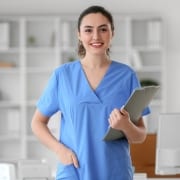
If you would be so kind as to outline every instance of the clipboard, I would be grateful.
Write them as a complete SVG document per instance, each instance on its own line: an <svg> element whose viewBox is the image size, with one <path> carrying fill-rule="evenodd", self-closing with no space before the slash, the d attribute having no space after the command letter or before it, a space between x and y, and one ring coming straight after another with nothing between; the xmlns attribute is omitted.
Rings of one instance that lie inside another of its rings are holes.
<svg viewBox="0 0 180 180"><path fill-rule="evenodd" d="M159 90L160 86L143 86L145 87L138 88L134 90L128 99L124 107L125 110L129 112L129 115L132 122L136 124L139 119L141 116L143 111L149 104L154 97L157 91ZM124 135L122 131L109 127L103 139L103 140L107 141L120 139L120 138L124 137Z"/></svg>

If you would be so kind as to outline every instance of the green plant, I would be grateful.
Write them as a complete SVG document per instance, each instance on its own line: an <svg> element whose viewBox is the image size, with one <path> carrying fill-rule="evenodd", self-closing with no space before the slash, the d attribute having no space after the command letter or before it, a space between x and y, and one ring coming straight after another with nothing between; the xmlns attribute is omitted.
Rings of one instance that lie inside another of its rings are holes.
<svg viewBox="0 0 180 180"><path fill-rule="evenodd" d="M148 86L155 85L159 85L159 84L156 80L150 79L141 79L140 82L141 86Z"/></svg>
<svg viewBox="0 0 180 180"><path fill-rule="evenodd" d="M36 38L33 36L29 36L27 39L28 45L33 46L36 44Z"/></svg>

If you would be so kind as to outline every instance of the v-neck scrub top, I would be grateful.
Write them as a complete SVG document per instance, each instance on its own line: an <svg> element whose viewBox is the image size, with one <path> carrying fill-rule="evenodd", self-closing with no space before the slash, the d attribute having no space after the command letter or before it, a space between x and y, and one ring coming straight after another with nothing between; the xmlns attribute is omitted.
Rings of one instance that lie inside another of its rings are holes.
<svg viewBox="0 0 180 180"><path fill-rule="evenodd" d="M46 87L37 103L37 107L42 114L49 117L58 111L61 112L60 134L59 141L72 150L77 156L80 168L75 168L74 165L65 165L59 162L57 169L56 179L59 180L133 180L133 175L132 164L129 149L129 145L127 139L123 138L119 140L111 141L102 141L109 125L108 119L111 112L114 108L121 108L125 103L134 89L140 86L139 82L134 71L127 65L114 61L113 60L99 85L95 90L92 89L87 79L79 60L73 62L64 64L54 70L50 78ZM148 106L144 111L142 115L146 115L150 112Z"/></svg>

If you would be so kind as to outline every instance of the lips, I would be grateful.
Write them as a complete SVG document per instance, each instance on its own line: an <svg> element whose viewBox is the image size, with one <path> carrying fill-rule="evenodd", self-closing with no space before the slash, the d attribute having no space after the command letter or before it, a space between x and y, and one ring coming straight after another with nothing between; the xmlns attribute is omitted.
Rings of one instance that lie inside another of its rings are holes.
<svg viewBox="0 0 180 180"><path fill-rule="evenodd" d="M100 47L104 44L100 42L96 42L94 43L90 43L91 46L96 47Z"/></svg>

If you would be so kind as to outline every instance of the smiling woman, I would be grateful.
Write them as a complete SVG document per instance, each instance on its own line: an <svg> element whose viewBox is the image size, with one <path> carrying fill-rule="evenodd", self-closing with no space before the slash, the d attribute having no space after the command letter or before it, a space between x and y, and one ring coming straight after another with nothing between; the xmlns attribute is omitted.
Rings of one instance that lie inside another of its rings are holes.
<svg viewBox="0 0 180 180"><path fill-rule="evenodd" d="M142 142L146 136L146 131L142 116L139 119L137 124L133 124L129 117L129 113L122 107L136 87L140 87L140 83L133 69L126 65L111 59L109 50L114 33L114 25L113 18L109 11L100 6L90 6L81 13L78 20L78 35L79 41L78 52L80 59L62 65L54 70L44 91L37 102L37 107L32 120L32 129L34 133L40 140L45 145L55 152L59 160L56 176L57 180L67 179L68 180L133 180L133 171L129 149L129 142ZM47 125L51 116L61 110L61 122L60 139L56 139L51 133ZM114 141L107 142L102 140L107 129L114 124L113 128L124 131L125 137ZM145 108L141 115L149 114L149 108Z"/></svg>

